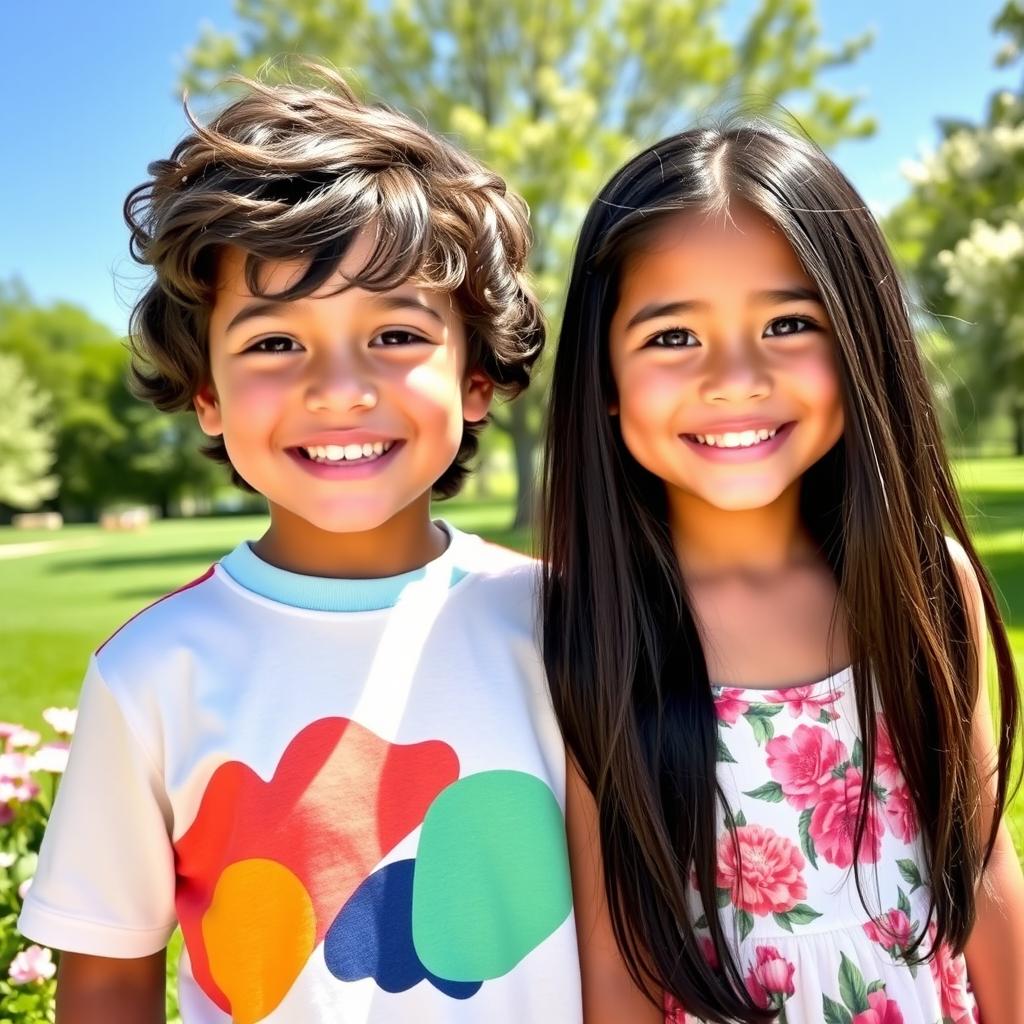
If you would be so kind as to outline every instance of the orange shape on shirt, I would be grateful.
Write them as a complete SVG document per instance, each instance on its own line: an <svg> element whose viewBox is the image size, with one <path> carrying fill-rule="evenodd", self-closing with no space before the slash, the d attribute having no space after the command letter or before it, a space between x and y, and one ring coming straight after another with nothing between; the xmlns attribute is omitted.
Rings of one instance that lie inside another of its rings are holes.
<svg viewBox="0 0 1024 1024"><path fill-rule="evenodd" d="M439 792L458 778L459 762L453 749L439 740L407 745L392 744L347 718L325 718L307 725L287 746L270 781L265 783L250 767L236 760L219 765L210 779L191 827L175 844L177 884L176 907L196 981L221 1010L235 1014L235 1004L214 977L201 923L212 907L221 921L219 881L225 869L242 860L272 861L287 869L304 887L315 917L314 946L323 940L334 916L389 850L422 823L426 810ZM252 914L260 914L261 893L251 893ZM279 1002L299 971L292 964L289 983L280 994ZM228 934L235 926L217 924L217 934ZM225 920L230 916L227 903L223 909Z"/></svg>
<svg viewBox="0 0 1024 1024"><path fill-rule="evenodd" d="M229 1002L234 1024L254 1024L272 1011L281 1002L315 947L315 915L308 893L298 878L286 868L272 860L250 859L232 864L223 871L215 889L213 901L201 924L211 975Z"/></svg>

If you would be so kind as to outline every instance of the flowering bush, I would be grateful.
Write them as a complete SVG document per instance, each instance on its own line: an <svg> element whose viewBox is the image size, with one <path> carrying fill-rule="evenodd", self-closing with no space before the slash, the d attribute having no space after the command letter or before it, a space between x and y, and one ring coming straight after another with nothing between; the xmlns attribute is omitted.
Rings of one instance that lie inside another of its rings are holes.
<svg viewBox="0 0 1024 1024"><path fill-rule="evenodd" d="M70 739L75 727L75 711L64 708L48 708L42 716L55 738L44 742L41 734L18 724L0 722L0 1024L54 1020L56 959L50 950L25 941L16 930L17 917L35 872L40 843L59 779L67 760Z"/></svg>

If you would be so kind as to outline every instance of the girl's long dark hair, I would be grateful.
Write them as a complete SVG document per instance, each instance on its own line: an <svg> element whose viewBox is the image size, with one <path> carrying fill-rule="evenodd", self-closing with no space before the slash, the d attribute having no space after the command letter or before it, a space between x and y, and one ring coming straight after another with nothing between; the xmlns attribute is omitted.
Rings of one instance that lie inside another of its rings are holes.
<svg viewBox="0 0 1024 1024"><path fill-rule="evenodd" d="M716 1022L772 1020L748 995L716 909L716 815L725 805L716 781L716 718L707 667L669 536L664 485L630 457L608 407L614 396L608 357L608 330L623 262L656 224L684 209L723 209L732 198L756 207L780 229L820 291L834 330L845 417L844 438L802 479L801 506L806 524L833 570L846 614L866 777L873 778L878 713L884 715L920 821L937 942L962 949L974 922L975 891L1008 797L1010 765L1019 712L1013 660L990 583L971 542L949 468L899 277L877 224L856 191L821 149L768 123L750 121L671 136L637 156L616 173L589 210L578 242L554 369L545 454L544 556L544 654L552 692L569 750L597 801L607 894L614 931L633 978L656 999L664 988L694 1015ZM995 817L988 836L981 835L982 779L972 753L972 711L978 696L977 659L967 603L945 534L961 544L978 578L994 651L1000 701ZM713 971L701 950L693 921L704 914L721 968ZM867 825L872 786L865 782L856 828L857 845ZM691 876L703 907L690 907Z"/></svg>

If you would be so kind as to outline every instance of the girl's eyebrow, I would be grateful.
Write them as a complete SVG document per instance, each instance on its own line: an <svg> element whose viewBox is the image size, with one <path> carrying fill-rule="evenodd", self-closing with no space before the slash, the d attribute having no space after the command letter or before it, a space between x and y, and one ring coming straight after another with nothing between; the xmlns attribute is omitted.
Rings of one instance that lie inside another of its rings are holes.
<svg viewBox="0 0 1024 1024"><path fill-rule="evenodd" d="M702 300L676 300L674 301L655 301L644 306L630 319L626 326L627 331L645 321L688 312L707 310L711 304ZM793 301L811 301L821 304L822 300L816 288L797 285L785 288L760 291L752 295L755 303L775 305Z"/></svg>
<svg viewBox="0 0 1024 1024"><path fill-rule="evenodd" d="M815 288L799 285L786 288L757 292L754 296L755 301L766 304L781 304L792 301L811 301L823 304L820 295Z"/></svg>
<svg viewBox="0 0 1024 1024"><path fill-rule="evenodd" d="M697 300L680 300L667 302L657 301L648 304L641 308L629 321L626 326L628 330L645 321L697 310L707 309L709 303Z"/></svg>

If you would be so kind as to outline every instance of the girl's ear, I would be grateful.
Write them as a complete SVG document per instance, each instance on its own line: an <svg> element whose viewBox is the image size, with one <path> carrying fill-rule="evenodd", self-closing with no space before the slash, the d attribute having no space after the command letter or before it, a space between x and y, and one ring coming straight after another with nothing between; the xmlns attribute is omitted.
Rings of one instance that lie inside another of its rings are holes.
<svg viewBox="0 0 1024 1024"><path fill-rule="evenodd" d="M212 383L205 385L198 390L193 397L193 403L200 427L207 436L219 436L223 434L222 416L217 395Z"/></svg>
<svg viewBox="0 0 1024 1024"><path fill-rule="evenodd" d="M463 419L468 422L480 422L486 417L493 399L494 391L494 383L483 371L472 371L467 374L463 383Z"/></svg>

